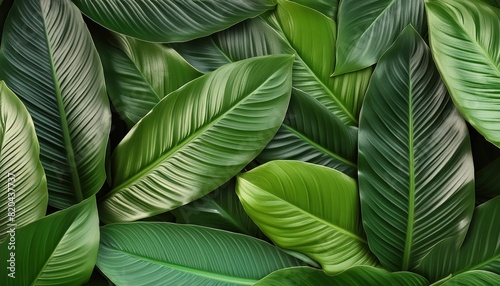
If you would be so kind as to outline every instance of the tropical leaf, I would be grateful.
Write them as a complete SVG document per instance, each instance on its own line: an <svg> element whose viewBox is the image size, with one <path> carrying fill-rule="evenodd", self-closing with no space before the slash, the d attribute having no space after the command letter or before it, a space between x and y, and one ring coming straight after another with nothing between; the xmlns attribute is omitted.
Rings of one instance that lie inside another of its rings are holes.
<svg viewBox="0 0 500 286"><path fill-rule="evenodd" d="M126 37L121 35L108 33L102 38L94 37L103 64L108 94L116 110L124 121L131 127L145 115L166 95L193 79L202 75L190 65L173 49L165 46L141 41Z"/></svg>
<svg viewBox="0 0 500 286"><path fill-rule="evenodd" d="M251 285L266 275L276 270L287 267L303 265L300 261L283 253L270 244L261 240L244 235L198 226L166 223L152 223L136 222L134 223L109 225L101 228L101 241L97 264L100 270L112 281L118 285Z"/></svg>
<svg viewBox="0 0 500 286"><path fill-rule="evenodd" d="M14 2L5 25L1 49L3 54L0 73L9 87L24 103L33 119L40 145L40 157L47 176L49 192L49 204L59 208L65 208L97 193L105 180L105 156L107 139L110 127L110 112L104 84L104 78L99 58L79 10L67 0L24 0Z"/></svg>
<svg viewBox="0 0 500 286"><path fill-rule="evenodd" d="M415 267L433 245L448 237L457 236L456 243L460 243L467 230L474 206L474 170L469 139L466 125L451 101L432 61L431 55L425 42L412 27L408 26L394 44L382 57L377 65L369 86L361 115L359 133L359 181L363 222L370 248L378 257L382 265L391 270L407 270Z"/></svg>
<svg viewBox="0 0 500 286"><path fill-rule="evenodd" d="M317 11L322 13L329 18L335 20L336 22L337 16L337 12L338 8L339 0L289 0L291 1L308 7L317 10Z"/></svg>
<svg viewBox="0 0 500 286"><path fill-rule="evenodd" d="M429 26L429 35L433 57L447 87L457 107L468 122L490 141L500 147L500 46L498 42L500 35L500 9L490 6L479 1L449 0L442 0L438 1L430 0L426 4Z"/></svg>
<svg viewBox="0 0 500 286"><path fill-rule="evenodd" d="M467 235L461 246L457 247L457 238L449 238L434 246L432 250L422 261L417 269L421 273L432 280L438 280L451 274L456 275L467 271L476 270L482 270L494 272L500 275L500 247L499 243L500 239L500 197L497 197L477 207L476 208Z"/></svg>
<svg viewBox="0 0 500 286"><path fill-rule="evenodd" d="M277 246L303 253L318 262L327 273L334 273L345 269L353 265L359 265L363 264L374 265L376 261L369 251L362 229L359 216L359 202L356 181L341 172L325 167L297 161L274 161L258 167L248 172L238 175L236 191L246 211L252 219L259 227Z"/></svg>
<svg viewBox="0 0 500 286"><path fill-rule="evenodd" d="M265 277L253 286L288 286L292 285L309 286L327 285L332 286L358 286L362 285L379 286L425 286L429 285L427 280L417 274L409 272L399 272L391 273L385 270L368 266L354 266L335 276L330 276L319 270L307 267L294 267L278 270Z"/></svg>
<svg viewBox="0 0 500 286"><path fill-rule="evenodd" d="M500 0L479 0L486 3L490 5L495 7L500 8Z"/></svg>
<svg viewBox="0 0 500 286"><path fill-rule="evenodd" d="M21 227L45 216L48 199L47 185L45 174L39 159L39 147L34 128L33 121L22 103L8 88L4 82L0 82L0 189L2 193L0 200L0 243L6 238L12 226Z"/></svg>
<svg viewBox="0 0 500 286"><path fill-rule="evenodd" d="M0 279L0 285L81 285L89 279L96 261L99 243L99 224L95 197L91 197L74 206L55 213L15 230L15 242L12 244L7 240L0 244L0 266L3 270ZM13 265L8 261L12 256L15 261Z"/></svg>
<svg viewBox="0 0 500 286"><path fill-rule="evenodd" d="M368 0L364 1L352 0L343 0L340 4L338 15L338 36L336 53L337 57L334 74L338 75L363 69L376 63L380 57L390 46L396 39L401 32L408 24L412 24L416 28L419 33L424 33L427 29L425 19L424 1L420 0Z"/></svg>
<svg viewBox="0 0 500 286"><path fill-rule="evenodd" d="M500 275L485 271L481 271L477 270L475 271L471 271L460 274L450 279L439 285L444 286L468 286L472 285L477 286L495 286L500 285Z"/></svg>
<svg viewBox="0 0 500 286"><path fill-rule="evenodd" d="M215 0L199 1L171 0L156 1L144 0L125 0L117 1L95 0L72 0L81 10L84 14L96 22L111 30L139 39L152 42L182 42L206 36L225 29L248 18L253 18L266 11L274 8L277 0L267 0L245 1L235 0L219 1Z"/></svg>
<svg viewBox="0 0 500 286"><path fill-rule="evenodd" d="M257 158L261 162L267 162L275 160L297 160L312 163L329 167L336 169L352 177L356 177L357 173L356 161L357 157L357 129L353 127L349 127L345 125L322 105L306 94L293 88L290 104L284 122L276 135Z"/></svg>
<svg viewBox="0 0 500 286"><path fill-rule="evenodd" d="M176 223L193 224L220 229L241 233L256 237L264 238L264 235L246 213L235 192L235 179L230 181L203 197L191 203L176 209L172 211L176 218Z"/></svg>
<svg viewBox="0 0 500 286"><path fill-rule="evenodd" d="M500 195L500 175L498 171L500 170L500 157L495 160L487 166L476 173L476 195L481 198L481 200L493 198Z"/></svg>
<svg viewBox="0 0 500 286"><path fill-rule="evenodd" d="M150 216L179 207L203 196L226 182L257 156L272 138L283 120L289 100L291 87L291 68L294 56L281 55L255 58L226 65L214 72L192 81L166 97L132 129L114 151L111 161L112 189L104 198L100 205L100 218L105 222L130 221Z"/></svg>

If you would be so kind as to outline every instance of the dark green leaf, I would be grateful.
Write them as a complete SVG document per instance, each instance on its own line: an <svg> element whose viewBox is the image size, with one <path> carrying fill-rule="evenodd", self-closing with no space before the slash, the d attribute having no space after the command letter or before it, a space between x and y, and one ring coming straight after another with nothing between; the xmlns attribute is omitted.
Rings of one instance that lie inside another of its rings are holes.
<svg viewBox="0 0 500 286"><path fill-rule="evenodd" d="M482 200L486 199L490 199L500 195L500 158L497 159L476 173L476 195L482 199Z"/></svg>
<svg viewBox="0 0 500 286"><path fill-rule="evenodd" d="M444 286L472 286L470 285L479 286L496 286L500 285L500 275L485 271L481 271L477 270L475 271L471 271L460 274L450 279L439 285Z"/></svg>

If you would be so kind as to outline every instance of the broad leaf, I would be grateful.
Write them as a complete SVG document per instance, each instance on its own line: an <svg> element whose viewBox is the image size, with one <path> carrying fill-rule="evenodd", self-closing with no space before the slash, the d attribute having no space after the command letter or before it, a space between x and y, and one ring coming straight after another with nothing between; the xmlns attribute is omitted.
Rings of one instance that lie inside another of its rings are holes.
<svg viewBox="0 0 500 286"><path fill-rule="evenodd" d="M260 230L250 218L245 211L235 192L235 181L232 180L201 198L191 203L176 209L172 211L176 218L176 223L193 224L231 231L263 238L264 236Z"/></svg>
<svg viewBox="0 0 500 286"><path fill-rule="evenodd" d="M266 10L273 9L276 4L276 0L261 0L249 1L233 0L221 1L215 0L197 1L175 0L159 0L155 1L145 0L122 0L118 1L98 0L72 0L81 10L88 17L111 30L140 39L153 42L182 42L206 36L229 27L248 18L254 18Z"/></svg>
<svg viewBox="0 0 500 286"><path fill-rule="evenodd" d="M407 270L413 268L431 248L435 244L445 238L458 235L457 244L465 234L474 208L474 171L468 134L466 125L450 99L434 65L428 48L423 40L412 27L408 26L394 44L382 57L375 70L368 89L361 115L359 133L359 177L361 204L364 225L370 248L388 270Z"/></svg>
<svg viewBox="0 0 500 286"><path fill-rule="evenodd" d="M24 103L33 119L40 144L41 160L46 173L49 190L49 204L58 208L65 208L95 194L101 187L106 177L104 165L107 139L110 127L110 112L104 84L104 78L99 58L79 10L67 0L21 0L14 3L5 25L1 49L3 56L0 62L0 73L9 87Z"/></svg>
<svg viewBox="0 0 500 286"><path fill-rule="evenodd" d="M481 271L477 270L475 271L471 271L460 274L448 280L442 284L437 284L443 286L472 286L470 285L479 286L495 286L500 285L500 275L485 271Z"/></svg>
<svg viewBox="0 0 500 286"><path fill-rule="evenodd" d="M456 105L466 120L484 136L495 145L500 146L500 46L498 42L500 35L500 9L490 6L479 1L457 0L442 0L438 1L430 0L426 4L429 26L429 34L433 57L447 87Z"/></svg>
<svg viewBox="0 0 500 286"><path fill-rule="evenodd" d="M343 0L340 5L338 15L338 36L336 53L337 57L335 69L335 74L338 75L359 70L370 66L376 63L380 57L390 46L407 25L411 24L421 33L426 31L424 0L367 0L363 1L355 0Z"/></svg>
<svg viewBox="0 0 500 286"><path fill-rule="evenodd" d="M289 0L291 1L308 7L317 10L317 11L322 13L329 18L335 20L337 19L337 15L338 5L340 1L338 0Z"/></svg>
<svg viewBox="0 0 500 286"><path fill-rule="evenodd" d="M95 198L91 197L78 204L64 210L57 212L14 231L14 244L7 240L0 244L0 265L2 272L0 279L0 285L81 285L89 279L96 261L99 243L99 224ZM16 262L7 261L13 257Z"/></svg>
<svg viewBox="0 0 500 286"><path fill-rule="evenodd" d="M156 44L144 42L116 34L109 33L103 38L95 37L98 50L103 64L108 94L116 110L124 120L131 127L153 108L158 102L168 94L201 74L191 66L176 52L171 48Z"/></svg>
<svg viewBox="0 0 500 286"><path fill-rule="evenodd" d="M111 162L112 189L104 198L100 205L100 217L105 222L130 221L150 216L176 208L203 196L226 182L257 156L275 134L283 120L290 97L292 56L282 55L249 59L226 65L214 72L192 81L164 98L152 111L136 124L114 151Z"/></svg>
<svg viewBox="0 0 500 286"><path fill-rule="evenodd" d="M356 181L341 172L325 167L297 161L274 161L258 167L237 177L237 187L236 191L246 211L252 219L259 227L274 243L280 247L304 253L321 264L322 268L328 273L338 272L351 266L363 264L374 265L376 261L370 252L367 245L360 222L359 203Z"/></svg>
<svg viewBox="0 0 500 286"><path fill-rule="evenodd" d="M500 274L500 234L500 197L497 197L477 207L476 208L466 237L462 245L458 247L456 246L457 238L449 238L434 246L432 250L422 261L418 267L417 270L432 280L438 280L451 274L455 275L461 273L472 270L484 270L493 272Z"/></svg>
<svg viewBox="0 0 500 286"><path fill-rule="evenodd" d="M356 266L350 268L335 276L330 276L319 270L306 267L295 267L279 270L272 273L259 281L253 286L288 286L292 285L309 286L317 286L321 285L336 286L359 286L363 285L378 286L396 285L401 286L425 286L429 285L427 280L417 274L409 272L401 272L391 273L385 270L368 266Z"/></svg>
<svg viewBox="0 0 500 286"><path fill-rule="evenodd" d="M356 161L357 155L357 129L353 127L349 127L345 125L334 115L318 102L301 91L293 89L289 107L284 122L276 135L257 158L261 162L268 162L274 160L297 160L322 165L336 169L352 177L357 175Z"/></svg>
<svg viewBox="0 0 500 286"><path fill-rule="evenodd" d="M252 285L266 275L276 270L287 267L303 265L300 261L287 255L264 241L244 235L198 226L163 223L152 223L136 222L137 223L107 225L101 229L101 241L97 264L100 270L114 283L118 285L234 285Z"/></svg>
<svg viewBox="0 0 500 286"><path fill-rule="evenodd" d="M0 243L5 239L11 226L21 227L45 216L48 198L47 186L45 174L39 159L39 147L34 128L33 121L22 103L8 88L4 82L0 82L0 188L1 192L0 203Z"/></svg>

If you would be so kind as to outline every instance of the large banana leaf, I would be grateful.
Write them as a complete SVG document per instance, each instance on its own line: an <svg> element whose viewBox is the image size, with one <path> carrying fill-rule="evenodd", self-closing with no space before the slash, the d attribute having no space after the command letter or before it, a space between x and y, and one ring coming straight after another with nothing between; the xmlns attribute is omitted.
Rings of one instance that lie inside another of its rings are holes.
<svg viewBox="0 0 500 286"><path fill-rule="evenodd" d="M266 235L277 245L285 249L289 249L303 253L318 262L327 273L334 273L345 269L353 265L375 265L376 261L370 252L363 234L359 216L359 202L356 181L341 172L325 167L297 161L274 161L258 167L237 177L237 186L236 191L246 211L252 219Z"/></svg>
<svg viewBox="0 0 500 286"><path fill-rule="evenodd" d="M438 1L428 0L426 4L429 26L429 34L433 57L447 87L457 107L468 122L490 141L500 147L500 47L498 43L500 38L500 9L488 5L479 1L457 0L442 0Z"/></svg>
<svg viewBox="0 0 500 286"><path fill-rule="evenodd" d="M230 180L229 182L203 197L191 203L176 209L172 211L176 218L176 223L193 224L231 231L249 235L251 236L263 238L264 236L260 230L250 218L245 211L235 192L235 180Z"/></svg>
<svg viewBox="0 0 500 286"><path fill-rule="evenodd" d="M111 162L112 184L113 188L104 198L100 205L100 217L104 222L132 221L173 209L199 198L223 184L236 174L259 154L276 133L283 120L290 97L292 56L288 55L276 55L245 60L226 65L214 72L192 81L163 99L152 111L136 124L114 151Z"/></svg>
<svg viewBox="0 0 500 286"><path fill-rule="evenodd" d="M466 238L459 248L456 244L457 238L449 238L434 246L432 250L422 261L416 270L433 280L438 280L451 274L455 275L461 273L472 270L484 270L493 272L500 274L500 234L500 197L497 197L477 207L476 208Z"/></svg>
<svg viewBox="0 0 500 286"><path fill-rule="evenodd" d="M359 180L363 221L370 248L378 257L382 265L391 270L408 270L415 266L434 244L445 238L457 235L456 244L465 235L474 207L474 170L466 124L453 105L434 65L428 48L424 41L412 27L408 26L394 44L382 57L375 70L369 86L361 115L359 133Z"/></svg>
<svg viewBox="0 0 500 286"><path fill-rule="evenodd" d="M289 0L291 1L311 8L317 10L317 11L322 13L329 18L335 20L337 19L337 15L338 5L340 1L338 0Z"/></svg>
<svg viewBox="0 0 500 286"><path fill-rule="evenodd" d="M470 285L477 286L496 286L500 285L500 275L493 273L485 271L475 270L477 271L471 271L460 274L448 280L441 284L436 284L443 286L472 286Z"/></svg>
<svg viewBox="0 0 500 286"><path fill-rule="evenodd" d="M357 129L343 124L339 119L318 102L306 94L293 88L290 104L284 122L276 135L257 158L261 162L268 162L274 160L297 160L322 165L336 169L352 177L357 175L356 159L357 157Z"/></svg>
<svg viewBox="0 0 500 286"><path fill-rule="evenodd" d="M343 0L340 4L338 15L338 34L336 54L337 56L335 68L335 74L338 75L362 69L370 66L376 63L380 57L390 46L395 40L403 29L409 24L412 24L420 33L424 33L427 29L425 21L424 0Z"/></svg>
<svg viewBox="0 0 500 286"><path fill-rule="evenodd" d="M287 267L303 265L300 261L286 254L264 241L244 235L199 226L164 223L154 223L134 222L136 223L107 225L101 229L101 240L97 263L100 270L114 283L118 285L201 285L206 286L251 285L266 275L276 270Z"/></svg>
<svg viewBox="0 0 500 286"><path fill-rule="evenodd" d="M124 121L131 127L136 123L156 105L166 95L193 79L201 75L176 52L171 48L160 45L137 40L120 35L108 33L102 37L94 37L103 64L108 94L116 110Z"/></svg>
<svg viewBox="0 0 500 286"><path fill-rule="evenodd" d="M231 0L222 1L216 0L195 1L177 0L159 0L155 1L145 0L122 0L118 1L96 0L72 0L81 10L88 17L111 30L140 39L153 42L180 42L202 37L225 29L248 18L253 18L265 11L274 8L277 0L255 0L251 1Z"/></svg>
<svg viewBox="0 0 500 286"><path fill-rule="evenodd" d="M8 88L4 82L0 82L0 188L1 192L0 203L0 243L5 239L11 226L21 227L45 216L48 199L46 177L39 158L39 147L34 128L33 121L22 103Z"/></svg>
<svg viewBox="0 0 500 286"><path fill-rule="evenodd" d="M109 105L105 90L104 78L99 58L79 10L67 0L24 0L15 2L9 14L4 30L1 48L3 55L0 62L0 73L9 87L24 103L33 119L40 144L40 154L42 163L46 173L49 190L49 204L58 208L65 208L95 194L101 187L105 180L105 155L110 126L110 114Z"/></svg>
<svg viewBox="0 0 500 286"><path fill-rule="evenodd" d="M0 277L0 285L80 285L86 282L91 275L96 262L99 243L99 224L95 197L91 197L74 206L53 214L15 230L15 239L12 245L8 239L0 244L0 266L2 270ZM9 262L10 257L15 257L15 264ZM12 270L15 274L9 275Z"/></svg>
<svg viewBox="0 0 500 286"><path fill-rule="evenodd" d="M354 266L335 276L330 276L319 270L307 267L293 267L280 270L274 272L257 282L254 286L288 286L292 285L309 286L318 286L322 285L335 286L415 286L425 286L429 285L427 280L417 274L409 272L399 272L391 273L385 270L368 266Z"/></svg>

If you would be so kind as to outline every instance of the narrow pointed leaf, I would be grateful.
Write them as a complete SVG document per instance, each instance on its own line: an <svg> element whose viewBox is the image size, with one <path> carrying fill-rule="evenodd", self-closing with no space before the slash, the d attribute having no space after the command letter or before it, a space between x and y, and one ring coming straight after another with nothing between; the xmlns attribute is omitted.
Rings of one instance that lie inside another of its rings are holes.
<svg viewBox="0 0 500 286"><path fill-rule="evenodd" d="M310 286L326 285L333 286L359 286L363 285L378 286L396 285L401 286L425 286L429 285L427 280L417 274L409 272L401 272L391 273L385 270L368 266L354 266L337 275L333 276L328 275L320 270L307 267L293 267L280 270L274 272L259 281L253 286L287 286L291 285Z"/></svg>
<svg viewBox="0 0 500 286"><path fill-rule="evenodd" d="M468 286L472 285L477 286L495 286L500 285L500 275L491 272L483 271L475 270L477 271L471 271L460 274L454 277L439 285L444 286Z"/></svg>
<svg viewBox="0 0 500 286"><path fill-rule="evenodd" d="M338 15L338 37L337 41L335 74L338 75L359 70L370 66L376 63L380 57L391 45L396 39L401 32L408 24L412 24L419 33L424 33L426 29L424 2L423 0L368 0L364 1L352 0L343 0L340 5Z"/></svg>
<svg viewBox="0 0 500 286"><path fill-rule="evenodd" d="M32 119L22 103L8 88L4 82L0 82L0 188L2 196L0 200L0 243L5 239L11 226L21 227L45 216L48 199L46 177L39 158L39 147Z"/></svg>
<svg viewBox="0 0 500 286"><path fill-rule="evenodd" d="M99 224L95 198L91 197L76 205L53 214L15 230L15 241L13 245L7 240L0 244L0 265L2 272L0 279L0 285L82 285L89 279L96 262L99 243ZM14 278L7 275L12 272L7 268L11 266L9 260L13 252L15 256Z"/></svg>
<svg viewBox="0 0 500 286"><path fill-rule="evenodd" d="M338 0L289 0L291 1L308 7L317 10L317 11L322 13L329 18L335 20L337 19L337 15L338 5L340 1Z"/></svg>
<svg viewBox="0 0 500 286"><path fill-rule="evenodd" d="M392 271L413 269L436 242L457 235L457 244L465 234L474 209L474 171L469 140L466 125L451 101L432 61L431 55L424 41L412 27L408 26L394 44L383 56L377 66L368 89L361 116L359 134L359 180L363 221L370 248L385 267Z"/></svg>
<svg viewBox="0 0 500 286"><path fill-rule="evenodd" d="M468 122L475 128L488 140L500 147L500 46L498 42L500 35L500 9L488 5L478 1L447 0L427 1L426 5L429 24L429 34L433 57L447 87L457 107Z"/></svg>
<svg viewBox="0 0 500 286"><path fill-rule="evenodd" d="M111 33L106 35L106 39L96 38L96 44L103 64L108 94L116 110L124 121L131 127L153 108L156 104L168 94L190 81L202 75L190 65L176 52L171 48L157 44L149 43L137 40L120 35Z"/></svg>
<svg viewBox="0 0 500 286"><path fill-rule="evenodd" d="M457 238L450 238L441 242L433 247L432 251L423 259L417 269L421 273L428 277L433 281L438 280L451 274L455 275L461 273L472 270L484 270L494 272L500 275L500 246L498 242L500 241L500 197L497 197L477 207L476 208L466 238L459 248L456 245Z"/></svg>
<svg viewBox="0 0 500 286"><path fill-rule="evenodd" d="M49 204L58 208L65 208L95 194L101 187L105 180L105 170L104 166L107 138L110 127L110 112L104 84L104 78L99 58L79 10L68 0L24 0L15 1L5 25L1 48L3 56L0 63L2 76L9 87L23 101L32 117L40 144L41 160L46 173L50 195Z"/></svg>
<svg viewBox="0 0 500 286"><path fill-rule="evenodd" d="M154 42L182 42L206 36L229 27L248 18L253 18L266 11L274 8L277 0L267 0L245 1L236 0L220 1L214 0L202 1L168 0L151 1L147 0L123 0L119 1L97 0L72 0L81 10L87 16L96 22L111 30L142 40Z"/></svg>
<svg viewBox="0 0 500 286"><path fill-rule="evenodd" d="M100 205L100 217L105 222L130 221L150 216L179 207L203 196L226 182L257 156L276 133L283 120L290 97L292 56L282 55L255 58L226 65L212 73L192 81L164 98L152 111L136 124L114 151L111 162L112 189L104 198Z"/></svg>
<svg viewBox="0 0 500 286"><path fill-rule="evenodd" d="M345 125L334 115L318 102L303 92L293 89L289 107L283 123L280 129L274 138L266 147L257 159L263 163L275 160L295 160L307 162L325 166L338 170L352 177L357 175L356 159L357 157L357 129L353 127L349 127Z"/></svg>
<svg viewBox="0 0 500 286"><path fill-rule="evenodd" d="M274 161L258 167L237 177L237 186L236 191L246 211L252 219L266 235L277 245L283 248L301 252L318 262L327 273L334 273L345 269L353 265L375 265L376 261L370 252L363 234L359 218L359 202L356 181L341 172L325 167L297 161Z"/></svg>
<svg viewBox="0 0 500 286"><path fill-rule="evenodd" d="M197 226L165 223L152 223L136 222L137 223L107 225L101 229L101 240L97 264L100 270L114 283L118 285L225 285L252 285L267 274L282 268L303 265L300 261L283 253L273 246L261 240L244 235Z"/></svg>

